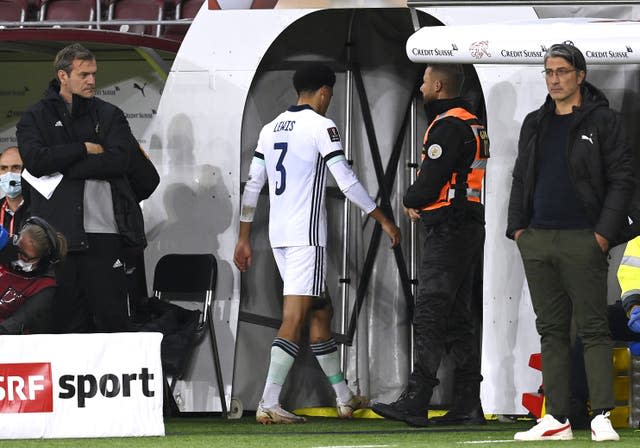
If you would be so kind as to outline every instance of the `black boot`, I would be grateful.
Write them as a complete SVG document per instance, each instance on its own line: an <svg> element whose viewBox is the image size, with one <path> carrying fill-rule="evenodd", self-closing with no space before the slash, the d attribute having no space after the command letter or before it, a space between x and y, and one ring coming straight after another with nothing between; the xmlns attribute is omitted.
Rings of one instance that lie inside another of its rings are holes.
<svg viewBox="0 0 640 448"><path fill-rule="evenodd" d="M411 382L396 401L388 404L382 403L375 403L370 407L378 414L387 419L409 422L407 420L418 420L423 419L426 423L426 418L428 409L428 405L431 398L432 391L431 387L420 385Z"/></svg>
<svg viewBox="0 0 640 448"><path fill-rule="evenodd" d="M430 419L433 424L446 425L473 425L486 424L486 421L479 397L480 391L480 384L473 381L473 383L456 384L453 399L453 405L449 411L444 415L439 417L433 417Z"/></svg>
<svg viewBox="0 0 640 448"><path fill-rule="evenodd" d="M431 423L438 425L475 425L486 424L484 413L481 405L479 401L474 407L457 407L455 406L444 415L439 417L433 417L430 419Z"/></svg>

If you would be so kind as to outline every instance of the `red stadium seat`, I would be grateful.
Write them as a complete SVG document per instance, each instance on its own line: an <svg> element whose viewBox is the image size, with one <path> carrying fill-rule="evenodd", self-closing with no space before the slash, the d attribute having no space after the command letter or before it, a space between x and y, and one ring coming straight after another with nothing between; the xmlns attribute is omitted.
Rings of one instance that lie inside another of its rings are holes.
<svg viewBox="0 0 640 448"><path fill-rule="evenodd" d="M15 22L24 22L26 19L27 9L28 5L26 0L0 0L0 21Z"/></svg>
<svg viewBox="0 0 640 448"><path fill-rule="evenodd" d="M95 10L96 4L95 0L40 0L39 5L39 14L38 16L40 21L91 21L95 20L96 12Z"/></svg>
<svg viewBox="0 0 640 448"><path fill-rule="evenodd" d="M251 7L251 9L274 9L274 8L278 2L278 0L253 0Z"/></svg>
<svg viewBox="0 0 640 448"><path fill-rule="evenodd" d="M200 9L205 0L176 0L176 18L194 18Z"/></svg>
<svg viewBox="0 0 640 448"><path fill-rule="evenodd" d="M253 0L250 6L251 9L274 9L279 0ZM218 10L222 9L217 0L209 1L209 8ZM230 8L235 9L233 6Z"/></svg>
<svg viewBox="0 0 640 448"><path fill-rule="evenodd" d="M108 0L108 20L162 20L164 17L164 0ZM134 33L139 33L160 36L161 29L161 25L129 25L127 32ZM107 29L115 29L122 30L120 26L115 27L103 26Z"/></svg>
<svg viewBox="0 0 640 448"><path fill-rule="evenodd" d="M205 0L171 0L175 3L176 19L193 19L200 9ZM181 41L186 33L189 26L189 23L184 25L166 25L162 33L162 37L173 40Z"/></svg>

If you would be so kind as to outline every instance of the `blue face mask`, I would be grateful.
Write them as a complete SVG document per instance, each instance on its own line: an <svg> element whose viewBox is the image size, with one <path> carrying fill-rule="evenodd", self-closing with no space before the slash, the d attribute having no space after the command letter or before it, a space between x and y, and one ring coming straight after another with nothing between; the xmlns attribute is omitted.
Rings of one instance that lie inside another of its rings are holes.
<svg viewBox="0 0 640 448"><path fill-rule="evenodd" d="M21 194L21 174L12 172L7 172L7 173L0 175L0 187L5 193L9 198L15 198Z"/></svg>

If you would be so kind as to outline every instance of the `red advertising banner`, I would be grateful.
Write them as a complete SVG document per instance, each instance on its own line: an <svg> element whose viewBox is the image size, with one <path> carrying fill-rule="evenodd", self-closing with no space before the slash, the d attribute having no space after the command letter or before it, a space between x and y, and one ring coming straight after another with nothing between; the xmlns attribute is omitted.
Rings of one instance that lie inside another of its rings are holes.
<svg viewBox="0 0 640 448"><path fill-rule="evenodd" d="M53 390L51 378L51 363L16 363L14 364L0 364L0 413L44 413L53 411Z"/></svg>

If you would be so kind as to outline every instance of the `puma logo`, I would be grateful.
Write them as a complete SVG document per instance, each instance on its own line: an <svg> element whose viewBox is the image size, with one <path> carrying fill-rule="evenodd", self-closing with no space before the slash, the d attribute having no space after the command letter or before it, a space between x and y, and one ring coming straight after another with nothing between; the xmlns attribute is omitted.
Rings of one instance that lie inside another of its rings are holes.
<svg viewBox="0 0 640 448"><path fill-rule="evenodd" d="M145 82L141 87L138 83L134 83L133 87L138 90L140 91L144 98L145 97L146 97L144 90L147 84L147 82Z"/></svg>
<svg viewBox="0 0 640 448"><path fill-rule="evenodd" d="M588 141L592 144L593 144L593 141L591 136L583 135L581 135L581 139L583 140L587 140Z"/></svg>

